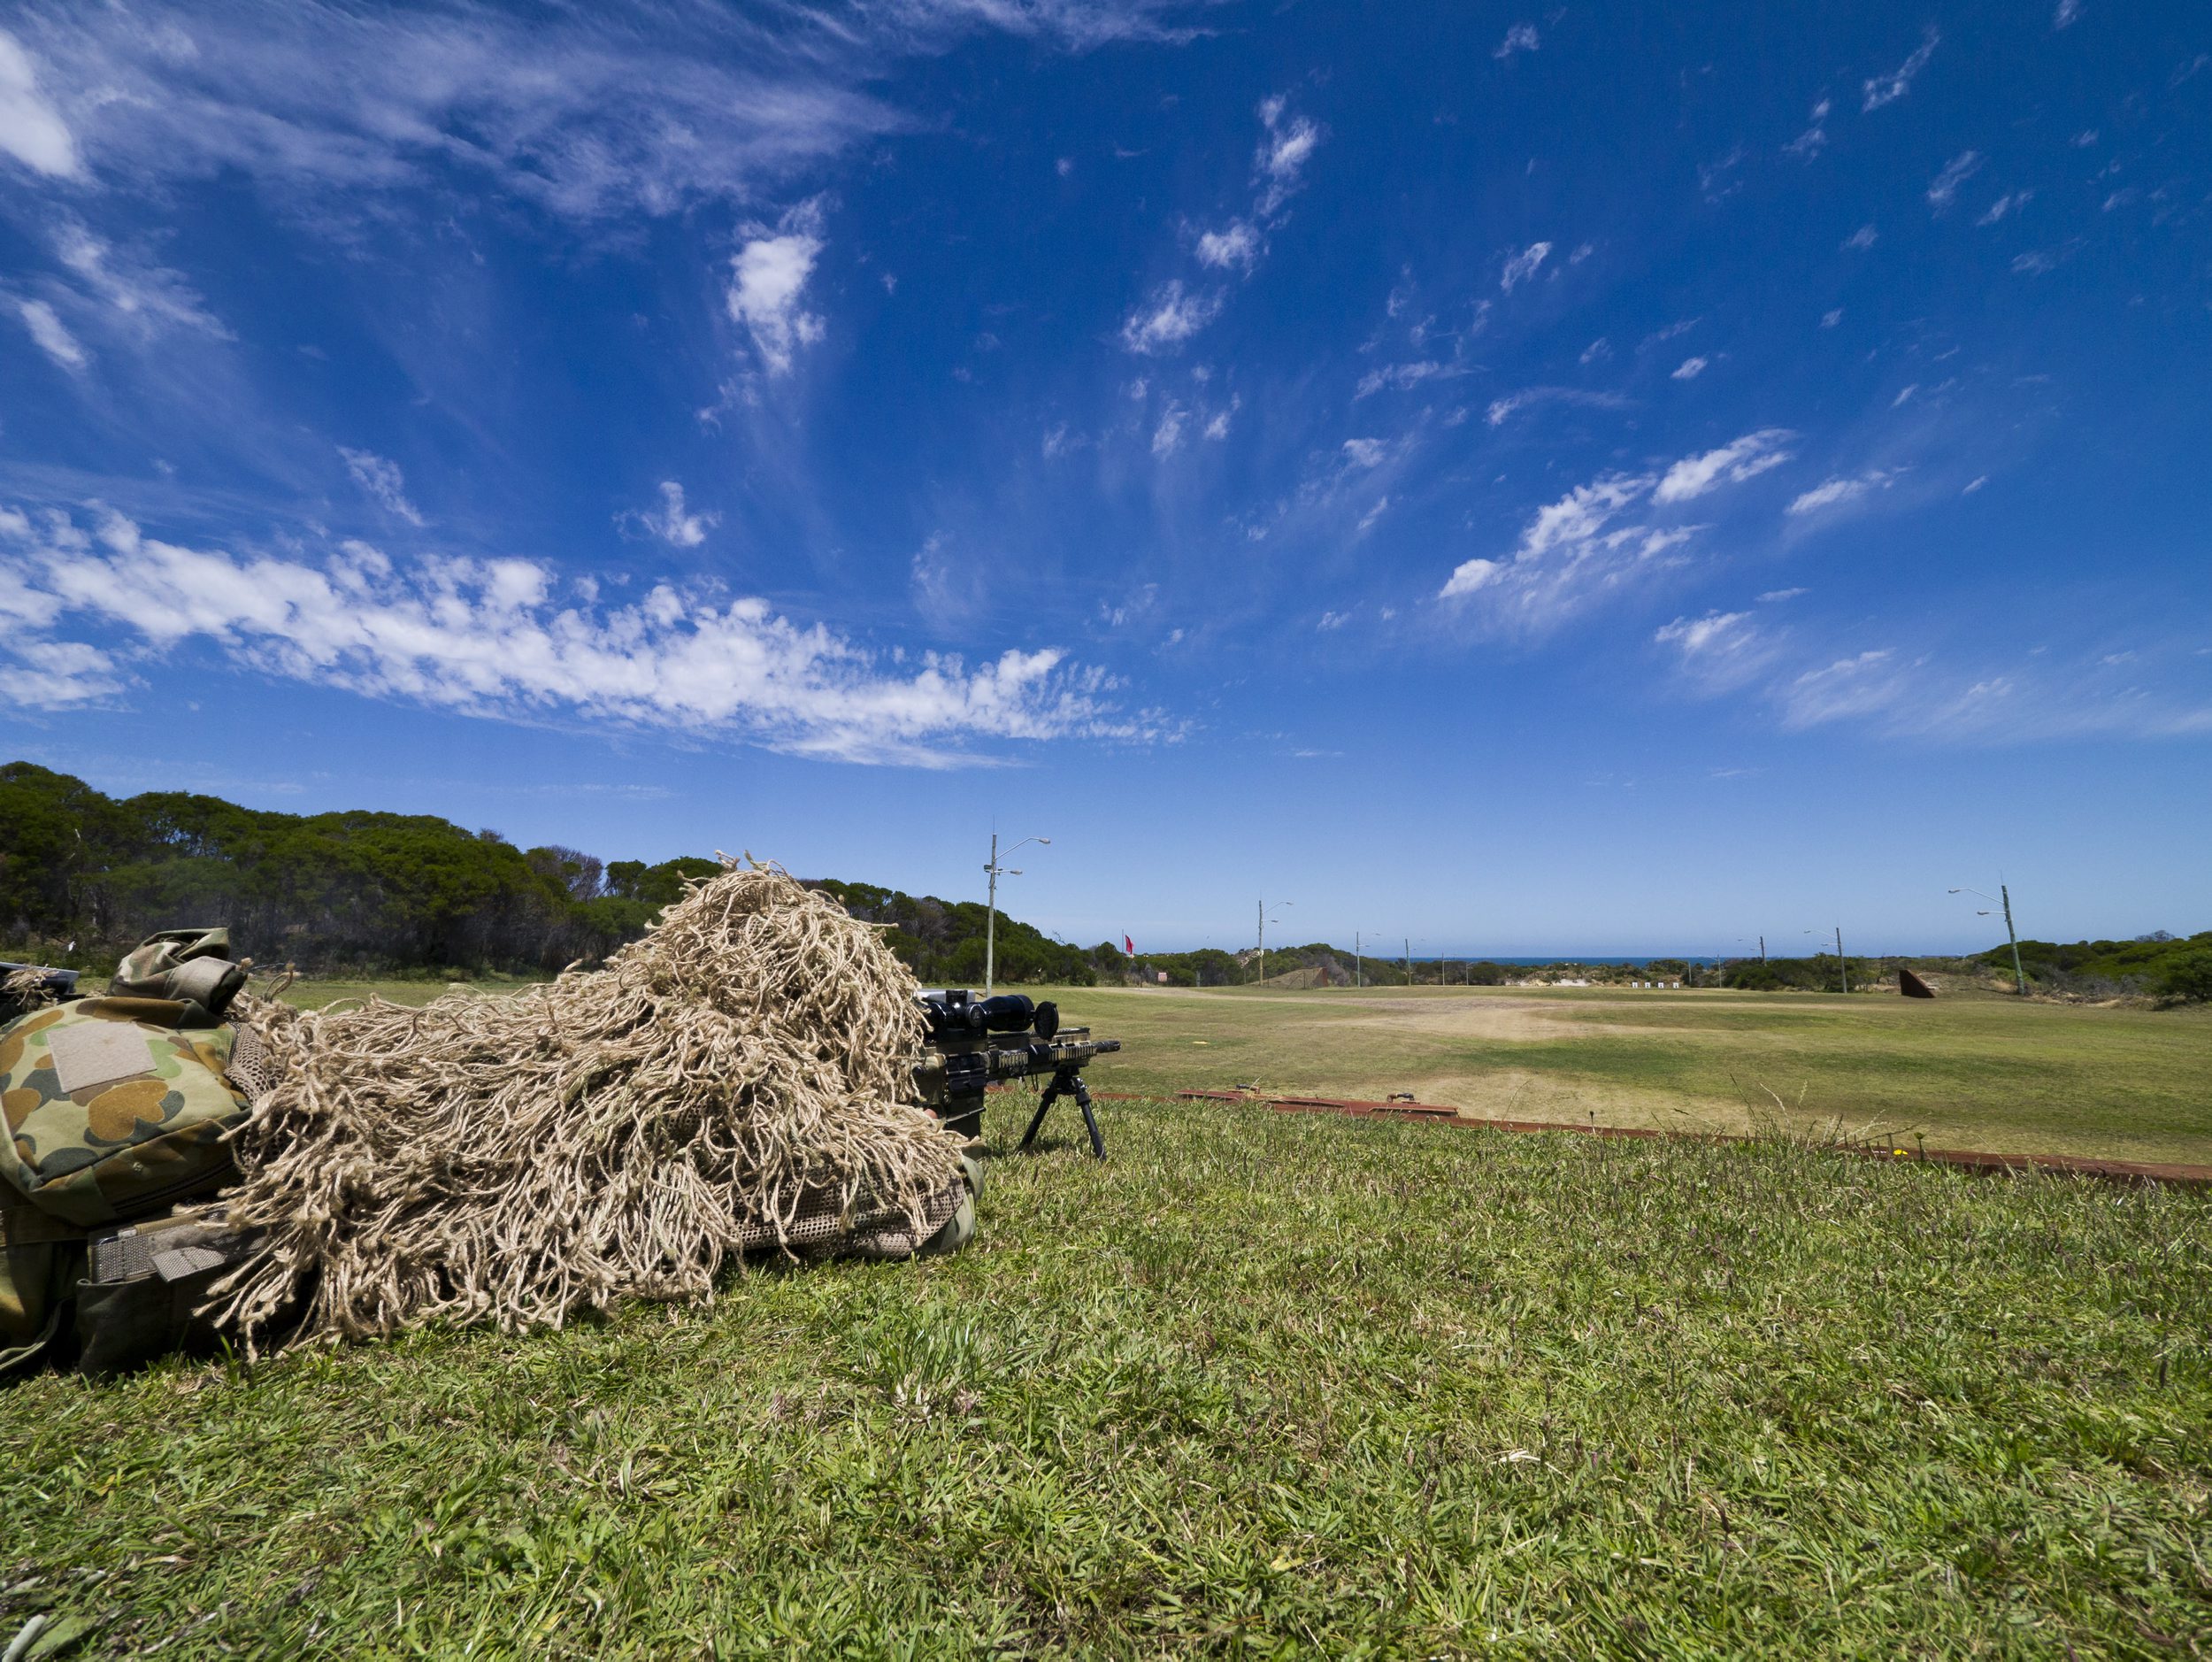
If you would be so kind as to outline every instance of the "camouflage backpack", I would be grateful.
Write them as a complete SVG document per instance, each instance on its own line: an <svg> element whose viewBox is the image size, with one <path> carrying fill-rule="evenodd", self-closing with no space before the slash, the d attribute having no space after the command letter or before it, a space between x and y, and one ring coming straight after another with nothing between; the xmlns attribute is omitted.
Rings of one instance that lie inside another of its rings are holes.
<svg viewBox="0 0 2212 1662"><path fill-rule="evenodd" d="M116 1229L219 1189L234 1171L223 1134L245 1113L250 1096L232 1081L258 1082L257 1043L250 1033L220 1024L219 1017L244 981L244 966L229 962L224 932L192 930L155 935L127 958L111 982L112 994L36 1010L0 1028L0 1108L8 1135L0 1145L0 1373L42 1355L73 1312L76 1334L88 1356L117 1346L99 1344L99 1312L115 1302L96 1274L87 1280L88 1250L150 1229ZM155 1266L125 1257L108 1251L107 1262L144 1274ZM206 1269L204 1243L196 1243L193 1272ZM172 1254L167 1269L186 1270Z"/></svg>

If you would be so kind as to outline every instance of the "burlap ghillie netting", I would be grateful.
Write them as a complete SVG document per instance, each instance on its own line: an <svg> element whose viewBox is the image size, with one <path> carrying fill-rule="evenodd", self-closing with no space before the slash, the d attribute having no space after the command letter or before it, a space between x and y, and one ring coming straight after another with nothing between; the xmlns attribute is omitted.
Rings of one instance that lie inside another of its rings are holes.
<svg viewBox="0 0 2212 1662"><path fill-rule="evenodd" d="M249 1343L304 1311L286 1343L382 1335L435 1320L522 1328L628 1298L705 1300L733 1260L874 1238L920 1245L954 1212L964 1190L957 1143L926 1111L905 1102L924 1031L912 978L872 929L776 868L728 862L605 965L501 997L451 993L419 1010L375 1000L314 1012L243 996L231 1014L261 1047L253 1066L266 1088L232 1138L242 1177L204 1215L264 1237L256 1256L218 1288L214 1312Z"/></svg>
<svg viewBox="0 0 2212 1662"><path fill-rule="evenodd" d="M0 979L0 996L12 1001L19 1009L27 1012L46 1006L57 1001L50 978L50 972L42 966L31 966L12 971Z"/></svg>

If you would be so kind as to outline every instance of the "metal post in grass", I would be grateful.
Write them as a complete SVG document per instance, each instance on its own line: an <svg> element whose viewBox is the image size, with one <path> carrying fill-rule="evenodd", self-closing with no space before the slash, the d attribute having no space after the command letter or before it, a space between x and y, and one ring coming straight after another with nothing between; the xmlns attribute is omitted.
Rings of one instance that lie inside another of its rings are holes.
<svg viewBox="0 0 2212 1662"><path fill-rule="evenodd" d="M1981 891L1969 888L1953 887L1947 891L1954 895L1963 892L1998 901L2005 921L2016 971L2016 989L2017 996L2025 996L2025 981L2008 896L2008 886L2001 880L2000 896L1991 896ZM1987 912L1978 912L1978 915L1987 916Z"/></svg>
<svg viewBox="0 0 2212 1662"><path fill-rule="evenodd" d="M988 896L987 904L987 940L986 997L992 996L995 980L995 884L1001 875L1021 875L1019 869L1002 868L1000 864L997 835L994 829L991 838L991 855L985 869L988 876ZM1032 841L1048 847L1051 839L1041 836L1026 838L1007 850L1010 854Z"/></svg>
<svg viewBox="0 0 2212 1662"><path fill-rule="evenodd" d="M1838 949L1839 981L1841 991L1847 995L1848 991L1847 969L1845 963L1839 922L1836 927L1836 941Z"/></svg>

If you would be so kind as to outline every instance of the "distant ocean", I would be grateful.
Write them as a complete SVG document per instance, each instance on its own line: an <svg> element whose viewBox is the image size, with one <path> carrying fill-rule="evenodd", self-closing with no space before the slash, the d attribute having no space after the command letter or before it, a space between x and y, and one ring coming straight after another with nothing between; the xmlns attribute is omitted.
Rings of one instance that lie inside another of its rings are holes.
<svg viewBox="0 0 2212 1662"><path fill-rule="evenodd" d="M1487 962L1503 966L1539 967L1555 964L1576 964L1593 966L1640 965L1661 959L1674 959L1692 964L1716 966L1724 961L1720 957L1659 952L1640 955L1609 956L1568 953L1548 956L1502 956L1479 953L1413 957L1414 964ZM1404 956L1370 952L1366 956L1386 961L1404 963Z"/></svg>

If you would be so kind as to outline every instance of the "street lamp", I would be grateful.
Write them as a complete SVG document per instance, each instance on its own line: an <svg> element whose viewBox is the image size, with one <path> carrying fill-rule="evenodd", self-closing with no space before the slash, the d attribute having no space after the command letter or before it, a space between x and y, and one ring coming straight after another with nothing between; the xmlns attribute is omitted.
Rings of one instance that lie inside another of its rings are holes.
<svg viewBox="0 0 2212 1662"><path fill-rule="evenodd" d="M1258 969L1258 981L1264 982L1264 930L1267 923L1275 919L1270 918L1266 903L1263 899L1259 902L1257 910L1258 920L1257 948ZM1279 907L1287 908L1295 904L1287 901L1277 902Z"/></svg>
<svg viewBox="0 0 2212 1662"><path fill-rule="evenodd" d="M989 879L987 919L987 945L986 997L992 996L995 984L995 883L1001 875L1021 875L1021 870L1002 867L1000 863L997 834L994 831L991 837L991 856L985 868ZM1051 840L1048 837L1028 837L1009 848L1008 854L1032 842L1048 847Z"/></svg>
<svg viewBox="0 0 2212 1662"><path fill-rule="evenodd" d="M1840 989L1842 992L1848 995L1847 968L1845 963L1839 922L1835 927L1835 938L1839 960L1839 968ZM1802 932L1809 935L1816 933L1814 929L1808 928Z"/></svg>
<svg viewBox="0 0 2212 1662"><path fill-rule="evenodd" d="M1991 896L1981 891L1969 888L1953 887L1947 891L1953 895L1967 893L1994 901L2000 904L2005 919L2016 969L2016 989L2018 996L2025 996L2024 973L2022 965L2008 897L2008 887L2001 881L2000 896ZM1987 912L1978 912L1978 915L1987 916Z"/></svg>

